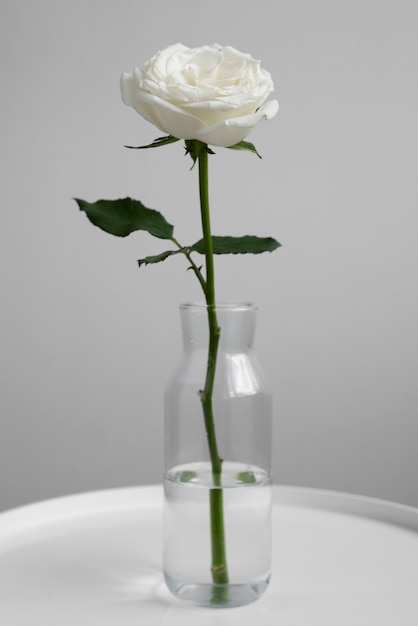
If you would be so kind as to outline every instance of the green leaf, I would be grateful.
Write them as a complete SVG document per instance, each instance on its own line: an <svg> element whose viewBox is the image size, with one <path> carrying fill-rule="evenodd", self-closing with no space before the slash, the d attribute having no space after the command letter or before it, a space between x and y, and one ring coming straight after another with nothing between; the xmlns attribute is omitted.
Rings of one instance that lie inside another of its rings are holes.
<svg viewBox="0 0 418 626"><path fill-rule="evenodd" d="M150 144L142 146L125 146L126 148L133 149L145 149L159 147L173 143L179 141L179 139L170 135L162 137L156 139Z"/></svg>
<svg viewBox="0 0 418 626"><path fill-rule="evenodd" d="M96 226L109 233L117 236L124 237L137 230L143 230L158 238L165 239L172 239L173 228L158 211L145 207L141 202L127 197L127 198L115 200L99 200L93 203L89 203L83 200L75 198L80 210L85 211L89 220Z"/></svg>
<svg viewBox="0 0 418 626"><path fill-rule="evenodd" d="M261 238L256 236L248 236L236 237L224 236L226 237L212 236L213 246L213 250L214 254L257 254L267 252L271 252L278 248L281 244L274 239L269 237L265 238ZM190 250L203 254L205 253L205 243L203 238L191 246Z"/></svg>
<svg viewBox="0 0 418 626"><path fill-rule="evenodd" d="M246 484L254 484L256 483L256 479L255 475L253 471L244 471L238 473L236 478L238 482Z"/></svg>
<svg viewBox="0 0 418 626"><path fill-rule="evenodd" d="M139 267L144 266L142 265L156 264L164 261L168 258L173 255L179 254L182 251L180 250L169 250L157 255L148 256L142 259L139 259L138 262Z"/></svg>
<svg viewBox="0 0 418 626"><path fill-rule="evenodd" d="M179 480L179 482L183 483L186 482L191 482L197 478L197 473L193 471L187 470L183 470L180 475Z"/></svg>
<svg viewBox="0 0 418 626"><path fill-rule="evenodd" d="M258 152L253 144L249 142L243 141L240 142L231 146L228 146L229 149L250 151L256 154L261 160L261 156Z"/></svg>

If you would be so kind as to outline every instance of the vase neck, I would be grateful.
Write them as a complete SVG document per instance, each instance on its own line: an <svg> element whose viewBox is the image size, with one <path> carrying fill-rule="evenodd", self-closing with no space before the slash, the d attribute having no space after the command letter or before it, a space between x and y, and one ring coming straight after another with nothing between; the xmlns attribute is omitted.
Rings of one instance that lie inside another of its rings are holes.
<svg viewBox="0 0 418 626"><path fill-rule="evenodd" d="M219 348L221 352L245 352L251 348L254 339L257 308L254 304L244 303L221 303L216 305L217 322L221 330ZM180 306L184 348L187 352L203 348L207 349L209 336L208 327L208 308L206 304L194 303L187 303Z"/></svg>

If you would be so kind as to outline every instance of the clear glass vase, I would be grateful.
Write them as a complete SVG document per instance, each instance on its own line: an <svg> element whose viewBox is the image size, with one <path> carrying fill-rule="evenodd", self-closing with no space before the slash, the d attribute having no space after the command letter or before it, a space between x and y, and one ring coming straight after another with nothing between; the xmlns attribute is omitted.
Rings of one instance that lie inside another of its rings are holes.
<svg viewBox="0 0 418 626"><path fill-rule="evenodd" d="M251 304L220 304L216 306L216 318L220 334L212 394L212 422L202 408L202 397L208 370L209 346L208 307L204 304L185 304L180 307L184 347L182 359L167 386L165 397L164 562L164 574L167 585L175 596L199 605L223 608L248 604L260 597L267 588L271 570L271 470L272 394L253 350L253 344L257 307ZM216 470L212 454L215 441L220 464Z"/></svg>

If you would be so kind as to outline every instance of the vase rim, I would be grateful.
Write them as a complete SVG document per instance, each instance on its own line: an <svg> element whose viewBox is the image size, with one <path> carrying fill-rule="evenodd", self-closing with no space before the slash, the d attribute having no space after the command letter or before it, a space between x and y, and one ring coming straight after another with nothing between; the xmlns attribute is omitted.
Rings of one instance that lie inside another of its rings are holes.
<svg viewBox="0 0 418 626"><path fill-rule="evenodd" d="M258 307L254 302L248 301L219 301L221 302L216 302L215 307L218 311L219 310L257 311ZM207 310L208 306L206 302L202 301L188 301L180 304L180 310L189 310L193 309L202 310Z"/></svg>

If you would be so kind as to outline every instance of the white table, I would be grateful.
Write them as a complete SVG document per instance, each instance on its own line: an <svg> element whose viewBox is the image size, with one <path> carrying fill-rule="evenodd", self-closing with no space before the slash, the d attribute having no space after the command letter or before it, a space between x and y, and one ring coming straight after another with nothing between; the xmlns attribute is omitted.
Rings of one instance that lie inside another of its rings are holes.
<svg viewBox="0 0 418 626"><path fill-rule="evenodd" d="M161 533L162 487L151 486L90 493L57 499L13 510L0 515L0 625L5 626L169 626L255 626L418 626L418 510L382 501L338 493L296 488L276 487L274 491L274 550L272 582L264 597L252 605L234 609L206 609L185 605L172 597L165 587L161 571Z"/></svg>

